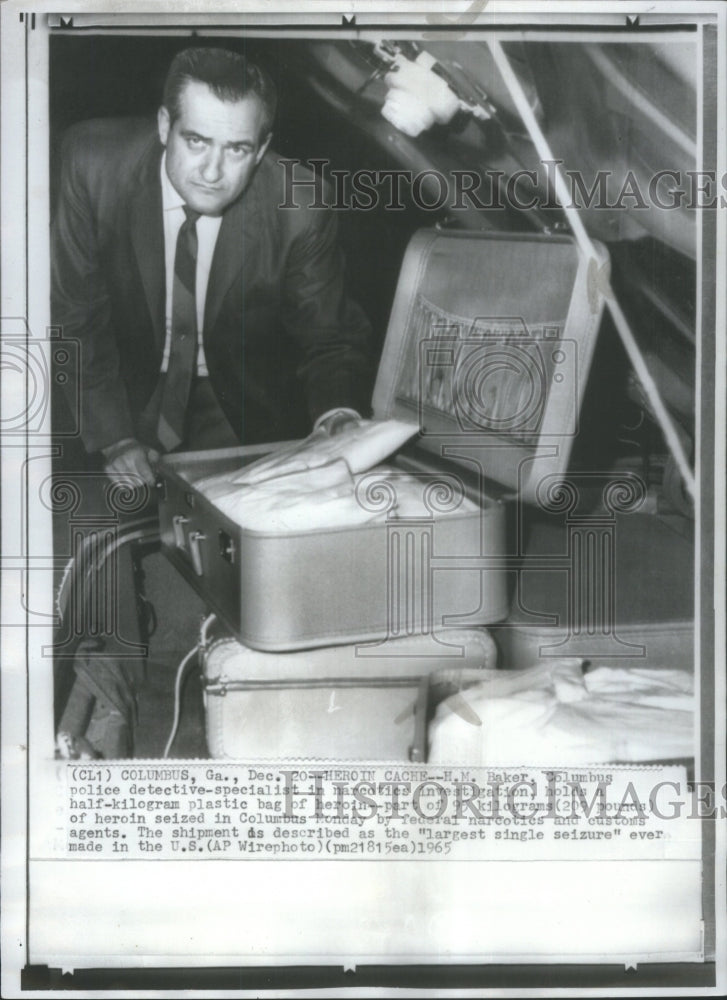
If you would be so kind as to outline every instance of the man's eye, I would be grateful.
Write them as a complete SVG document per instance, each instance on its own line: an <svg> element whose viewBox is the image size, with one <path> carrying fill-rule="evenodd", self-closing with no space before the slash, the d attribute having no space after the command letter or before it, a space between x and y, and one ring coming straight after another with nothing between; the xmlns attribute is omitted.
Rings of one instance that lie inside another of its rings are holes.
<svg viewBox="0 0 727 1000"><path fill-rule="evenodd" d="M239 158L243 157L249 154L250 150L247 146L233 146L229 148L231 155Z"/></svg>
<svg viewBox="0 0 727 1000"><path fill-rule="evenodd" d="M187 136L187 142L190 148L195 149L201 149L204 145L204 140L197 136Z"/></svg>

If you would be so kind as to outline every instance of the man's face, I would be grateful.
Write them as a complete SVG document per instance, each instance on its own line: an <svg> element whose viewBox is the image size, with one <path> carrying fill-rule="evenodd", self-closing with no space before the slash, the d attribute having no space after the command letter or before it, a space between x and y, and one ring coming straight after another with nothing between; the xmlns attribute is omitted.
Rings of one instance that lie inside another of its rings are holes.
<svg viewBox="0 0 727 1000"><path fill-rule="evenodd" d="M180 114L172 124L166 107L160 108L158 116L159 137L166 150L166 170L171 183L190 208L204 215L219 215L243 193L250 181L254 170L266 151L271 135L261 135L264 113L262 103L255 94L235 102L221 101L203 82L189 81L180 94Z"/></svg>

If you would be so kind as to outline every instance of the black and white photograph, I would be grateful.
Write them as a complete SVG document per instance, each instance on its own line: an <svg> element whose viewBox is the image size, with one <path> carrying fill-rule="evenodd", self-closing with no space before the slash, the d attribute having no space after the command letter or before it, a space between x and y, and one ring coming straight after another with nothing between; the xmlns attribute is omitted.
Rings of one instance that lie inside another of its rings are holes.
<svg viewBox="0 0 727 1000"><path fill-rule="evenodd" d="M196 4L17 3L2 4L2 419L2 708L3 994L229 995L571 995L725 992L725 267L727 249L726 12L718 3L418 3Z"/></svg>

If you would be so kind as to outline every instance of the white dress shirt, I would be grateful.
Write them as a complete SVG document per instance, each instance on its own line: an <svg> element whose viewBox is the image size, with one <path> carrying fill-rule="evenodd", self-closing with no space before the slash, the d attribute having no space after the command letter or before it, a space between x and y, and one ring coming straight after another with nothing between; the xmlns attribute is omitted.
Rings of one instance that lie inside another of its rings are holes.
<svg viewBox="0 0 727 1000"><path fill-rule="evenodd" d="M177 237L182 224L185 220L184 201L171 183L167 174L164 153L161 163L161 181L164 230L166 292L165 315L165 328L166 332L161 371L165 372L168 368L172 330L172 297ZM198 246L196 270L196 285L195 289L198 339L197 375L208 376L203 346L203 334L205 303L213 255L223 217L200 216L196 224Z"/></svg>

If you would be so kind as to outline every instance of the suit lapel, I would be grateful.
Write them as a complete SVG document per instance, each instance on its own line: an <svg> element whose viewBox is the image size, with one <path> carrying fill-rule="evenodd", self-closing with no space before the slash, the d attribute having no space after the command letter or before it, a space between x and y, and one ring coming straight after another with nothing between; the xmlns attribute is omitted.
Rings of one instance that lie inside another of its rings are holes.
<svg viewBox="0 0 727 1000"><path fill-rule="evenodd" d="M156 143L153 143L140 168L137 197L133 201L130 226L131 239L153 325L156 344L160 353L163 349L165 334L165 257L161 189L159 170L161 155Z"/></svg>
<svg viewBox="0 0 727 1000"><path fill-rule="evenodd" d="M205 308L204 334L206 338L214 328L225 295L243 268L253 267L258 252L260 236L260 195L257 174L242 198L225 212L215 246L209 280Z"/></svg>

